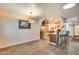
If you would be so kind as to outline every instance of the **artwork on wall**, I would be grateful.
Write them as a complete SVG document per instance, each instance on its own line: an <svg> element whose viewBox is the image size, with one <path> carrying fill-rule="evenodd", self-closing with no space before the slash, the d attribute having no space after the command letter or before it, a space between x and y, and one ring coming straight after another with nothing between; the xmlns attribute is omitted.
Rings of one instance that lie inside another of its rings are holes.
<svg viewBox="0 0 79 59"><path fill-rule="evenodd" d="M19 29L30 29L31 27L31 22L30 24L28 20L19 20Z"/></svg>

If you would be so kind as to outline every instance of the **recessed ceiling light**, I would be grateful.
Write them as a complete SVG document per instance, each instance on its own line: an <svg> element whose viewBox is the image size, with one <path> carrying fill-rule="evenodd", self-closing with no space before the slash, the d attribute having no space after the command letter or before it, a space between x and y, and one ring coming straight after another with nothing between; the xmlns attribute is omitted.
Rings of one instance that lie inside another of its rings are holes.
<svg viewBox="0 0 79 59"><path fill-rule="evenodd" d="M70 3L65 5L64 4L63 9L69 9L77 5L75 4L77 3Z"/></svg>

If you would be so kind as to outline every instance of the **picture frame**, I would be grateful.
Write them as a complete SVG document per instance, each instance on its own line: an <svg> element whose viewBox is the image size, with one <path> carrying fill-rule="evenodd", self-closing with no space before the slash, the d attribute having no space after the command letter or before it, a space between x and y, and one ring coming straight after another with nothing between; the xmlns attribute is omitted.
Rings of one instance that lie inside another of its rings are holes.
<svg viewBox="0 0 79 59"><path fill-rule="evenodd" d="M19 20L19 29L30 29L31 27L31 22L30 24L28 20Z"/></svg>

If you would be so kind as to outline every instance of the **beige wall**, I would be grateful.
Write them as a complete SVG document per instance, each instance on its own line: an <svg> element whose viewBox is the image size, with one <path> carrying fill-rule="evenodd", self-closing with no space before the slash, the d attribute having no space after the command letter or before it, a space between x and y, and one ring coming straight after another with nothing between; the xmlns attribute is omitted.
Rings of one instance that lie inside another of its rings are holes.
<svg viewBox="0 0 79 59"><path fill-rule="evenodd" d="M19 19L23 19L28 20L26 19L30 18L23 15L18 15L14 13L4 12L6 11L0 11L0 48L2 48L14 45L23 43L31 41L40 39L39 32L39 25L37 20L36 19L34 24L32 24L31 29L19 29L19 22L18 24Z"/></svg>

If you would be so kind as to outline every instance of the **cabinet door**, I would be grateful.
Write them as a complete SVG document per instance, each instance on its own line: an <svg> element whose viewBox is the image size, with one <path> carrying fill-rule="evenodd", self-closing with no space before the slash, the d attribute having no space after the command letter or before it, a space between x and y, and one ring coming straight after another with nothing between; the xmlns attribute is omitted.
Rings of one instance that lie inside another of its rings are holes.
<svg viewBox="0 0 79 59"><path fill-rule="evenodd" d="M56 35L54 34L50 34L50 42L55 43L56 43Z"/></svg>

